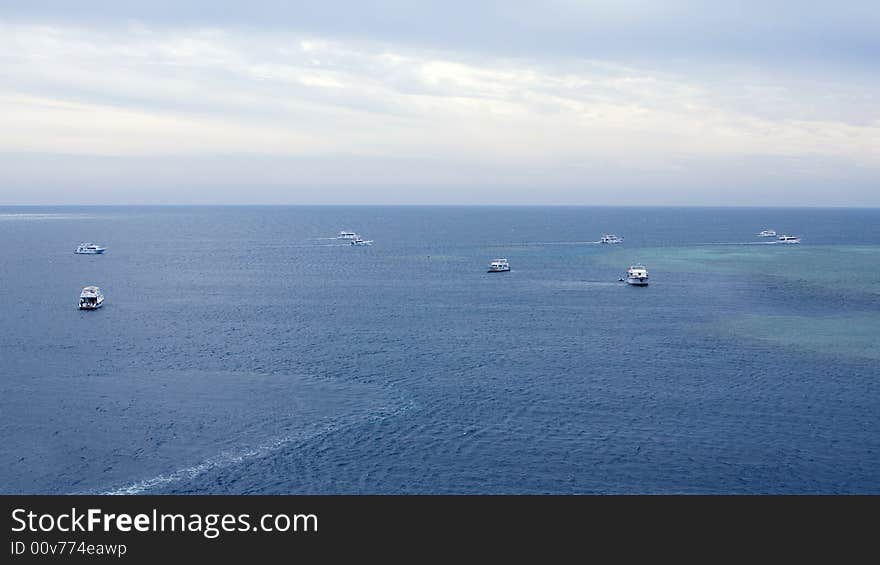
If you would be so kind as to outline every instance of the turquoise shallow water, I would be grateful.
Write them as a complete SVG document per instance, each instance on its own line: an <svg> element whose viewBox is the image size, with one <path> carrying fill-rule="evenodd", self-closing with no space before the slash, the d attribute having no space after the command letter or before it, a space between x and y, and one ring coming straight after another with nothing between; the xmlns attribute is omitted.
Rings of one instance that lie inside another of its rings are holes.
<svg viewBox="0 0 880 565"><path fill-rule="evenodd" d="M637 255L652 265L654 271L689 274L696 283L709 277L718 277L723 280L748 282L756 293L780 291L779 308L773 301L743 313L733 313L713 323L713 331L734 333L740 336L814 353L863 357L871 359L880 359L880 311L876 308L880 295L880 271L872 267L880 263L880 246L852 245L823 246L811 245L792 246L760 242L738 244L697 245L666 248L639 248ZM807 298L825 297L812 305L816 313L812 315L788 315L790 301ZM623 261L633 253L628 250L616 249L602 258L609 264Z"/></svg>
<svg viewBox="0 0 880 565"><path fill-rule="evenodd" d="M775 280L801 284L830 292L850 293L856 295L880 295L880 271L871 267L880 261L880 247L861 245L785 245L757 241L738 244L694 245L671 248L641 248L637 254L640 259L651 264L654 268L694 273L714 273L732 276L762 277L770 281ZM633 255L630 250L617 249L603 258L608 262L619 262Z"/></svg>
<svg viewBox="0 0 880 565"><path fill-rule="evenodd" d="M740 337L819 354L843 355L876 359L880 358L880 310L876 309L880 295L880 271L872 267L880 263L880 246L854 245L820 246L797 246L749 243L740 245L700 245L665 248L645 248L638 251L638 256L651 264L654 270L689 274L696 279L716 276L728 280L745 280L754 285L757 292L778 289L787 296L781 297L781 308L772 301L743 313L733 313L713 324L713 331L730 332ZM815 315L787 315L788 304L794 299L823 296L825 301L814 304ZM632 252L617 249L602 258L609 263L623 261Z"/></svg>
<svg viewBox="0 0 880 565"><path fill-rule="evenodd" d="M0 284L9 292L0 322L0 491L51 493L876 493L880 494L880 279L873 267L880 256L880 210L775 209L298 207L141 208L0 208L0 231L8 250L0 259ZM75 309L80 288L97 283L107 293L106 307L93 313ZM643 261L651 273L651 286L637 289L617 282L627 265ZM753 234L767 227L802 236L801 246L767 245ZM375 242L370 248L341 245L331 237L343 229L353 229ZM108 246L104 256L76 256L71 251L84 240ZM485 273L489 262L507 256L513 271L502 275ZM606 231L625 236L622 246L596 244Z"/></svg>
<svg viewBox="0 0 880 565"><path fill-rule="evenodd" d="M728 328L742 337L764 341L768 343L820 354L850 356L880 361L880 315L865 315L861 316L853 314L846 316L811 317L805 316L768 316L746 315L730 321Z"/></svg>

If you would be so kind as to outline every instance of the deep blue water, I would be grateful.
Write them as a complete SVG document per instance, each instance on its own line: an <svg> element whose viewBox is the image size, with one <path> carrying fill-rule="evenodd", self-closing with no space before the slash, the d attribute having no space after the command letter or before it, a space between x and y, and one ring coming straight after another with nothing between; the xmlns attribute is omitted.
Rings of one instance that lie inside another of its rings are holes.
<svg viewBox="0 0 880 565"><path fill-rule="evenodd" d="M711 243L755 243L754 233L767 227L805 237L799 249L810 272L811 247L858 248L872 264L880 247L880 210L604 208L354 207L106 207L97 208L0 208L0 282L6 294L0 320L0 493L138 492L187 493L880 493L880 360L870 352L835 353L814 340L802 346L758 340L727 329L727 321L749 314L804 317L839 315L880 321L878 295L855 288L832 289L797 280L723 271L651 268L652 286L635 289L617 281L630 262ZM86 284L102 286L107 306L93 313L76 310L78 292ZM371 247L354 247L329 239L346 228L376 242ZM104 256L76 256L71 251L86 240L109 247ZM486 266L495 257L509 257L513 272L487 275ZM594 243L604 231L624 235L625 244L612 248Z"/></svg>

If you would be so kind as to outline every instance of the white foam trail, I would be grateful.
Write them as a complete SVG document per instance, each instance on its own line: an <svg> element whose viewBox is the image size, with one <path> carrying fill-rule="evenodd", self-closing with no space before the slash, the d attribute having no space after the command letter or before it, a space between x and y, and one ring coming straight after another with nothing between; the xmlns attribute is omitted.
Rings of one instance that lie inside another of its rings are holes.
<svg viewBox="0 0 880 565"><path fill-rule="evenodd" d="M244 448L232 451L225 451L198 464L182 468L170 473L160 475L124 486L104 491L80 493L80 494L123 495L135 495L144 493L157 488L181 481L191 480L202 474L211 470L229 467L249 459L258 458L269 454L291 443L313 439L370 422L374 422L401 415L414 409L416 405L414 401L409 401L396 410L384 411L364 419L346 423L342 422L327 425L316 432L304 434L290 434L272 439L255 447Z"/></svg>
<svg viewBox="0 0 880 565"><path fill-rule="evenodd" d="M285 244L284 247L287 248L303 248L326 247L332 247L346 245L348 244L328 243L322 243L312 242L314 243L292 244Z"/></svg>
<svg viewBox="0 0 880 565"><path fill-rule="evenodd" d="M307 436L287 436L279 438L252 448L246 448L239 451L225 451L198 464L182 468L168 474L163 474L128 485L97 493L104 495L132 495L141 494L166 485L186 480L191 480L208 471L233 466L249 459L266 455L290 443L299 440L313 439L334 432L347 426L341 425L331 425L322 430Z"/></svg>
<svg viewBox="0 0 880 565"><path fill-rule="evenodd" d="M720 245L742 246L743 245L774 245L780 243L777 241L759 241L757 242L717 242L695 243L689 245L697 246Z"/></svg>
<svg viewBox="0 0 880 565"><path fill-rule="evenodd" d="M512 243L504 245L497 245L494 247L505 247L528 246L558 245L585 245L600 244L600 241L565 241L561 242L530 242Z"/></svg>
<svg viewBox="0 0 880 565"><path fill-rule="evenodd" d="M0 220L62 220L85 219L91 219L92 216L81 214L57 213L0 213Z"/></svg>

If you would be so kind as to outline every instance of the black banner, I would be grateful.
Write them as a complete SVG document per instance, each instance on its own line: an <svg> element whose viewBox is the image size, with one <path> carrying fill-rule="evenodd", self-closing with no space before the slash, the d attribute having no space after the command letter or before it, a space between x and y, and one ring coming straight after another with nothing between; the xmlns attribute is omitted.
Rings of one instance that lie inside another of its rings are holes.
<svg viewBox="0 0 880 565"><path fill-rule="evenodd" d="M783 556L805 548L815 557L818 543L832 539L845 540L833 548L837 557L873 538L878 497L766 496L225 496L3 496L6 563L95 561L156 562L163 560L204 559L274 561L304 557L333 560L359 556L364 559L411 555L413 562L437 556L470 561L476 550L489 558L522 557L525 550L535 553L555 562L574 551L590 557L604 550L623 559L635 553L673 556L702 546L746 556L755 548L776 548Z"/></svg>

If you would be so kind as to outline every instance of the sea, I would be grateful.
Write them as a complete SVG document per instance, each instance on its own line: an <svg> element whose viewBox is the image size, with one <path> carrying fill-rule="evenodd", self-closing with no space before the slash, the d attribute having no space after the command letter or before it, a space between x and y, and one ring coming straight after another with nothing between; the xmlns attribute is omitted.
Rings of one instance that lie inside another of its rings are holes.
<svg viewBox="0 0 880 565"><path fill-rule="evenodd" d="M503 494L880 494L880 209L590 207L107 207L0 207L0 286L3 292L0 328L0 492L51 494ZM106 305L97 311L78 311L79 292L86 284L102 287ZM643 263L651 274L649 287L632 287L619 280L633 263ZM755 235L764 228L801 237L801 245L786 245ZM373 245L356 246L335 238L340 230L354 230ZM108 247L104 255L75 255L74 248L85 241ZM511 272L487 273L494 258L509 258ZM622 245L598 244L603 232L622 236Z"/></svg>

